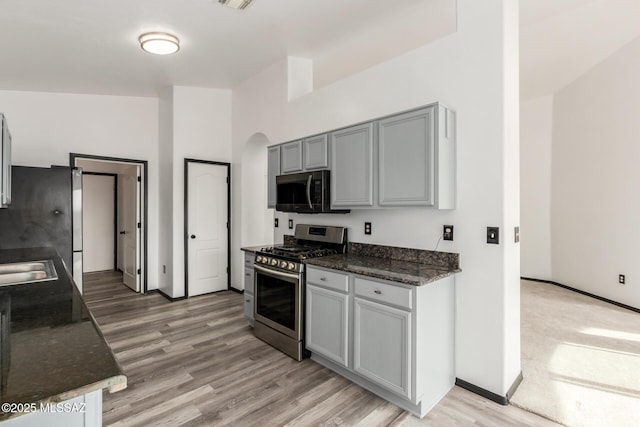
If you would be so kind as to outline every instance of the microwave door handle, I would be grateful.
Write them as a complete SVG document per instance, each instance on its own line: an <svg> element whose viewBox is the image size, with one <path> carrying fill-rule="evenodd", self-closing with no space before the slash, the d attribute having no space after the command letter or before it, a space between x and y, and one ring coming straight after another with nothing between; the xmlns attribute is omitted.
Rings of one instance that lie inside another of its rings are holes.
<svg viewBox="0 0 640 427"><path fill-rule="evenodd" d="M310 209L313 210L313 208L311 200L311 189L312 175L310 175L308 176L306 192L308 204Z"/></svg>

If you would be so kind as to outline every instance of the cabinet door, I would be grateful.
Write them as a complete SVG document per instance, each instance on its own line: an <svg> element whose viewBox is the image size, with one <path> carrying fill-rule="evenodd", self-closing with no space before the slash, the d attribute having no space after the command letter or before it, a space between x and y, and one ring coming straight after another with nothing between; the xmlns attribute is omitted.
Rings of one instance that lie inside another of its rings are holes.
<svg viewBox="0 0 640 427"><path fill-rule="evenodd" d="M268 150L268 204L267 208L275 208L277 200L276 193L276 176L280 174L280 145L275 147L270 147Z"/></svg>
<svg viewBox="0 0 640 427"><path fill-rule="evenodd" d="M425 109L383 119L378 122L379 184L379 205L384 206L404 205L429 206L434 205L434 137L435 107L430 107Z"/></svg>
<svg viewBox="0 0 640 427"><path fill-rule="evenodd" d="M281 169L282 173L287 173L298 172L302 171L302 141L296 141L281 145Z"/></svg>
<svg viewBox="0 0 640 427"><path fill-rule="evenodd" d="M306 285L306 348L313 352L323 356L345 367L348 365L348 295L311 285Z"/></svg>
<svg viewBox="0 0 640 427"><path fill-rule="evenodd" d="M244 301L244 315L251 325L253 325L254 319L254 296L246 293L243 295Z"/></svg>
<svg viewBox="0 0 640 427"><path fill-rule="evenodd" d="M354 302L354 362L353 369L359 374L379 385L401 396L411 399L411 365L410 361L411 349L411 313L380 304L355 297Z"/></svg>
<svg viewBox="0 0 640 427"><path fill-rule="evenodd" d="M310 138L304 140L303 146L304 162L304 170L309 170L327 168L329 167L328 147L327 136L326 134Z"/></svg>
<svg viewBox="0 0 640 427"><path fill-rule="evenodd" d="M245 268L244 271L244 287L245 293L250 293L248 294L254 295L254 286L255 288L254 279L254 269L252 268Z"/></svg>
<svg viewBox="0 0 640 427"><path fill-rule="evenodd" d="M330 136L331 170L331 207L346 207L373 206L373 126L371 122L333 132Z"/></svg>

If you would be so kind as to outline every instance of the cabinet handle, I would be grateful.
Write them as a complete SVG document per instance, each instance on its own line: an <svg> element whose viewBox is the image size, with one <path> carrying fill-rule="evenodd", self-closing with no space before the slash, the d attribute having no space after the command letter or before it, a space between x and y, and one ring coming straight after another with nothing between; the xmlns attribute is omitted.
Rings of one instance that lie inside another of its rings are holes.
<svg viewBox="0 0 640 427"><path fill-rule="evenodd" d="M245 276L248 277L250 276L250 273L245 273Z"/></svg>
<svg viewBox="0 0 640 427"><path fill-rule="evenodd" d="M326 277L320 277L321 282L322 281L326 281L327 280Z"/></svg>
<svg viewBox="0 0 640 427"><path fill-rule="evenodd" d="M374 293L379 294L379 295L383 293L381 291L376 289L375 291L374 289Z"/></svg>
<svg viewBox="0 0 640 427"><path fill-rule="evenodd" d="M248 299L246 300L244 301L248 303L251 301Z"/></svg>

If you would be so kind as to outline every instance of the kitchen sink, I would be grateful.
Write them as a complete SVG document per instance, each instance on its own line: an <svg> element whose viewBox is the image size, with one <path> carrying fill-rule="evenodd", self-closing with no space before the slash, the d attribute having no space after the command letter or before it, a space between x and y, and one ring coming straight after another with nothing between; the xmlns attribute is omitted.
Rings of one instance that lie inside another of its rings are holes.
<svg viewBox="0 0 640 427"><path fill-rule="evenodd" d="M33 261L17 263L0 264L0 286L9 286L27 283L40 282L56 280L58 277L54 266L52 260L45 260L41 261Z"/></svg>

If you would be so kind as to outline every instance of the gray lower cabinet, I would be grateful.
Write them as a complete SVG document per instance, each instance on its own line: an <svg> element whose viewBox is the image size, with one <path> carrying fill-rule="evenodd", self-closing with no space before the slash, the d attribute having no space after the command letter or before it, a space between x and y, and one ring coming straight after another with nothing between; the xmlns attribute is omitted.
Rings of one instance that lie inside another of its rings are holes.
<svg viewBox="0 0 640 427"><path fill-rule="evenodd" d="M245 252L244 269L244 292L243 296L244 300L244 317L248 320L250 325L254 326L254 296L255 292L254 271L253 265L255 256L255 254L249 252Z"/></svg>
<svg viewBox="0 0 640 427"><path fill-rule="evenodd" d="M307 283L306 290L306 346L309 350L320 354L345 367L348 365L348 351L349 335L348 330L349 308L349 295L343 293L312 285Z"/></svg>
<svg viewBox="0 0 640 427"><path fill-rule="evenodd" d="M102 389L60 402L43 403L36 406L38 410L33 412L3 421L2 422L2 427L39 427L43 426L52 427L102 427ZM28 402L22 402L26 405Z"/></svg>
<svg viewBox="0 0 640 427"><path fill-rule="evenodd" d="M282 147L278 146L268 148L268 169L267 173L268 187L268 199L267 208L275 208L277 203L276 192L276 176L280 174L280 151Z"/></svg>
<svg viewBox="0 0 640 427"><path fill-rule="evenodd" d="M306 348L311 351L313 360L339 373L354 382L420 417L424 416L453 386L455 381L454 358L454 277L450 276L423 286L413 286L309 265L307 269L306 328Z"/></svg>
<svg viewBox="0 0 640 427"><path fill-rule="evenodd" d="M411 342L411 313L386 305L355 297L354 302L354 331L353 335L354 349L354 356L353 369L359 374L401 396L411 398L410 378L411 370L410 358Z"/></svg>
<svg viewBox="0 0 640 427"><path fill-rule="evenodd" d="M281 173L285 174L286 173L300 172L303 168L302 159L302 154L303 150L302 145L302 141L295 141L281 145Z"/></svg>
<svg viewBox="0 0 640 427"><path fill-rule="evenodd" d="M373 154L374 150L373 123L366 123L332 132L329 138L330 144L331 194L331 207L362 207L373 206Z"/></svg>
<svg viewBox="0 0 640 427"><path fill-rule="evenodd" d="M303 142L303 159L304 157L303 166L304 170L325 169L329 167L329 155L327 135L323 134L305 139Z"/></svg>

